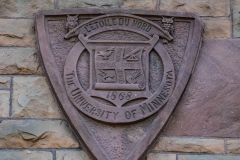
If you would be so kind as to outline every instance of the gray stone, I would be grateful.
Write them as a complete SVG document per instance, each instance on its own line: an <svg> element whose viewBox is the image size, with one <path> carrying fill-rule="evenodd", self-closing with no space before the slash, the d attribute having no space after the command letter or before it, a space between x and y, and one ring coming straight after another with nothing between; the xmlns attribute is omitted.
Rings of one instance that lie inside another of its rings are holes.
<svg viewBox="0 0 240 160"><path fill-rule="evenodd" d="M0 77L0 88L10 88L10 77ZM2 57L2 56L1 55L1 57ZM0 61L1 61L1 60L0 59Z"/></svg>
<svg viewBox="0 0 240 160"><path fill-rule="evenodd" d="M236 37L240 37L240 0L233 0L232 2L232 6L233 14L232 12L233 22L233 36Z"/></svg>
<svg viewBox="0 0 240 160"><path fill-rule="evenodd" d="M221 155L178 155L178 160L240 160L240 156L233 156L231 155L227 156Z"/></svg>
<svg viewBox="0 0 240 160"><path fill-rule="evenodd" d="M53 156L51 152L43 151L32 151L26 150L22 151L14 150L2 150L1 152L0 150L0 154L1 160L52 160Z"/></svg>
<svg viewBox="0 0 240 160"><path fill-rule="evenodd" d="M0 117L7 117L9 116L10 100L10 91L2 90L0 90Z"/></svg>
<svg viewBox="0 0 240 160"><path fill-rule="evenodd" d="M176 160L176 154L167 154L155 153L151 153L147 155L147 160Z"/></svg>
<svg viewBox="0 0 240 160"><path fill-rule="evenodd" d="M160 7L161 10L166 10L182 12L195 12L201 16L205 16L220 17L224 16L227 17L230 15L230 0L187 0L161 0Z"/></svg>
<svg viewBox="0 0 240 160"><path fill-rule="evenodd" d="M89 7L106 8L114 8L118 7L118 0L100 0L102 1L96 0L80 0L82 1L76 0L59 0L59 8L82 8Z"/></svg>
<svg viewBox="0 0 240 160"><path fill-rule="evenodd" d="M164 135L173 136L200 136L223 137L240 137L240 112L239 108L240 104L240 74L239 70L240 66L240 56L239 52L240 48L240 40L218 39L205 39L203 42L202 48L199 55L198 63L185 91L173 115L164 132Z"/></svg>
<svg viewBox="0 0 240 160"><path fill-rule="evenodd" d="M55 101L49 88L44 77L24 77L20 76L22 77L14 77L13 80L13 98L12 102L13 110L13 117L36 118L62 118L60 110L57 105L56 101Z"/></svg>
<svg viewBox="0 0 240 160"><path fill-rule="evenodd" d="M71 132L70 131L68 126L65 121L55 120L56 121L47 120L41 121L43 120L5 120L1 122L0 127L0 148L75 148L80 147L78 143Z"/></svg>
<svg viewBox="0 0 240 160"><path fill-rule="evenodd" d="M153 150L159 151L174 152L190 152L209 153L224 153L224 142L223 140L209 139L191 138L190 138L178 137L180 138L174 137L161 137L159 141L157 143Z"/></svg>
<svg viewBox="0 0 240 160"><path fill-rule="evenodd" d="M62 151L57 151L56 154L56 160L90 160L89 156L82 150L60 150Z"/></svg>
<svg viewBox="0 0 240 160"><path fill-rule="evenodd" d="M33 20L25 19L0 19L0 25L1 23L0 32L0 46L34 46L35 44L35 39L33 27Z"/></svg>
<svg viewBox="0 0 240 160"><path fill-rule="evenodd" d="M54 9L54 0L16 0L1 0L0 3L0 17L31 17L39 10L40 10Z"/></svg>
<svg viewBox="0 0 240 160"><path fill-rule="evenodd" d="M1 56L0 63L0 74L33 74L42 73L42 71L43 70L39 69L39 64L35 48L0 48L0 58ZM1 83L1 79L3 78L0 78L0 85Z"/></svg>
<svg viewBox="0 0 240 160"><path fill-rule="evenodd" d="M121 8L136 9L143 9L147 10L156 9L157 1L158 0L123 0L123 5L122 3Z"/></svg>

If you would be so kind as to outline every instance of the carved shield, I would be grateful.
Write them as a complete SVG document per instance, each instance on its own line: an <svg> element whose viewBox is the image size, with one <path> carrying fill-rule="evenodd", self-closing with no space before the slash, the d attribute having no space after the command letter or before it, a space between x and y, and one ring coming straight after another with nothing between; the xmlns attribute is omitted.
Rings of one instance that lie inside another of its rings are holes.
<svg viewBox="0 0 240 160"><path fill-rule="evenodd" d="M153 142L161 132L175 108L185 88L193 70L201 40L202 23L197 15L189 13L181 13L157 11L124 10L75 9L71 10L65 10L43 11L36 14L36 27L40 51L45 69L51 86L62 109L77 135L93 158L101 160L135 160L143 158L150 148Z"/></svg>

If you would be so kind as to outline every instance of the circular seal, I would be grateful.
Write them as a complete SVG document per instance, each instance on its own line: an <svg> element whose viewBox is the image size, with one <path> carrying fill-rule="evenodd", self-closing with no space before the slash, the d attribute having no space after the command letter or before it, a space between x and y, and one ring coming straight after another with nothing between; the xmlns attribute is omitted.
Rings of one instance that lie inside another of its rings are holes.
<svg viewBox="0 0 240 160"><path fill-rule="evenodd" d="M161 43L160 38L171 40L171 37L158 25L143 18L135 16L123 14L112 14L97 17L84 22L68 33L65 37L78 36L79 40L71 50L67 58L64 69L64 81L67 93L70 100L78 110L90 117L100 121L111 123L127 123L137 121L143 119L152 115L161 109L166 103L171 95L175 85L175 75L172 61L166 50ZM86 65L81 65L83 63Z"/></svg>

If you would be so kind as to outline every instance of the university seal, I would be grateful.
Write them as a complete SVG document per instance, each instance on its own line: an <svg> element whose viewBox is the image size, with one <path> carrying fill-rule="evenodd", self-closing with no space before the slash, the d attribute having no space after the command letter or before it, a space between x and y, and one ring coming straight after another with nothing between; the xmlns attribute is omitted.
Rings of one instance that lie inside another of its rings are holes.
<svg viewBox="0 0 240 160"><path fill-rule="evenodd" d="M142 18L125 14L113 14L102 16L86 21L66 34L65 38L71 38L71 36L77 35L79 40L74 46L67 57L64 69L64 78L65 86L69 98L78 110L91 117L97 120L112 123L122 123L133 122L150 116L159 110L168 100L174 88L175 82L175 71L170 56L158 38L167 38L170 42L173 38L169 33L154 23ZM83 72L89 72L89 87L84 89L80 79L85 75L78 75L84 68L78 68L79 59L85 50L89 53L89 61L90 67ZM158 60L155 65L150 59L150 52L154 52ZM153 78L154 74L158 74L159 77L156 78L157 83L153 81L150 82L150 78ZM150 69L157 65L159 66L154 72ZM154 85L155 89L150 88Z"/></svg>

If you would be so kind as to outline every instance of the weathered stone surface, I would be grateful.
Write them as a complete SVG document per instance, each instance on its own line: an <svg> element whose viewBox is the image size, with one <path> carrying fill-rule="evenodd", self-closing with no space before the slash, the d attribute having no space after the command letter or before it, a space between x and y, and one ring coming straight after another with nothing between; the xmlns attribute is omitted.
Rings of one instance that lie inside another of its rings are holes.
<svg viewBox="0 0 240 160"><path fill-rule="evenodd" d="M73 150L75 151L69 150L60 150L62 151L57 151L56 154L56 160L90 160L89 156L86 154L87 153L81 150Z"/></svg>
<svg viewBox="0 0 240 160"><path fill-rule="evenodd" d="M181 138L171 137L161 137L157 144L156 145L153 149L153 150L162 151L184 152L192 152L211 153L224 153L224 142L223 140L209 139L203 139L191 138L187 138L179 137Z"/></svg>
<svg viewBox="0 0 240 160"><path fill-rule="evenodd" d="M66 122L58 120L54 121L28 120L5 120L1 122L0 127L0 148L75 148L79 146L76 140L70 131Z"/></svg>
<svg viewBox="0 0 240 160"><path fill-rule="evenodd" d="M240 156L236 156L228 155L230 156L218 155L179 155L178 158L178 160L239 160L240 158Z"/></svg>
<svg viewBox="0 0 240 160"><path fill-rule="evenodd" d="M10 100L10 91L2 90L0 90L0 117L7 117L9 116Z"/></svg>
<svg viewBox="0 0 240 160"><path fill-rule="evenodd" d="M16 47L18 48L0 48L0 74L32 74L41 73L42 71L43 70L39 69L39 62L37 57L36 50L35 48L20 48ZM1 81L0 79L0 83L1 85Z"/></svg>
<svg viewBox="0 0 240 160"><path fill-rule="evenodd" d="M12 102L13 110L13 117L19 117L44 118L60 118L61 114L60 110L57 105L48 86L44 77L14 77L13 80L13 98Z"/></svg>
<svg viewBox="0 0 240 160"><path fill-rule="evenodd" d="M223 137L240 137L240 117L239 119L240 111L239 107L240 105L240 74L239 70L240 66L240 56L239 52L240 48L240 40L218 39L205 39L203 42L202 48L199 55L199 59L197 65L183 96L165 130L164 135L173 136L200 136Z"/></svg>
<svg viewBox="0 0 240 160"><path fill-rule="evenodd" d="M0 3L0 17L32 17L34 13L35 13L39 10L48 9L54 9L54 0L40 0L42 1L34 0L30 0L32 1L26 0L1 0Z"/></svg>
<svg viewBox="0 0 240 160"><path fill-rule="evenodd" d="M232 0L232 6L233 14L232 12L233 22L233 36L236 37L240 37L240 0Z"/></svg>
<svg viewBox="0 0 240 160"><path fill-rule="evenodd" d="M10 77L0 77L0 88L9 88L10 87ZM2 60L0 59L0 61ZM2 58L2 55L1 58ZM1 52L1 51L0 51ZM1 54L1 53L0 54Z"/></svg>
<svg viewBox="0 0 240 160"><path fill-rule="evenodd" d="M43 151L32 151L26 150L22 151L10 150L2 150L1 152L0 150L0 154L1 160L52 160L53 156L51 152Z"/></svg>
<svg viewBox="0 0 240 160"><path fill-rule="evenodd" d="M240 140L239 139L235 139L233 140L227 140L227 153L238 154L240 154Z"/></svg>
<svg viewBox="0 0 240 160"><path fill-rule="evenodd" d="M122 3L121 8L136 9L146 9L144 10L156 9L157 0L123 0L123 5Z"/></svg>
<svg viewBox="0 0 240 160"><path fill-rule="evenodd" d="M210 19L205 19L204 22L205 26L204 27L204 35L203 33L204 38L230 38L231 30L231 24L230 20L226 19L217 19L214 18Z"/></svg>
<svg viewBox="0 0 240 160"><path fill-rule="evenodd" d="M176 160L176 154L163 154L155 153L151 153L147 155L147 160Z"/></svg>
<svg viewBox="0 0 240 160"><path fill-rule="evenodd" d="M161 10L167 10L183 12L195 12L201 16L211 16L215 17L224 16L229 16L230 14L230 0L188 0L161 0L160 7Z"/></svg>
<svg viewBox="0 0 240 160"><path fill-rule="evenodd" d="M1 23L0 32L0 46L34 46L35 44L35 38L33 28L33 20L25 19L0 19L0 25Z"/></svg>
<svg viewBox="0 0 240 160"><path fill-rule="evenodd" d="M118 0L100 0L102 1L96 0L90 0L92 1L86 0L80 0L82 1L76 0L67 0L69 1L63 0L59 0L59 8L82 8L89 7L106 8L114 8L118 7Z"/></svg>

